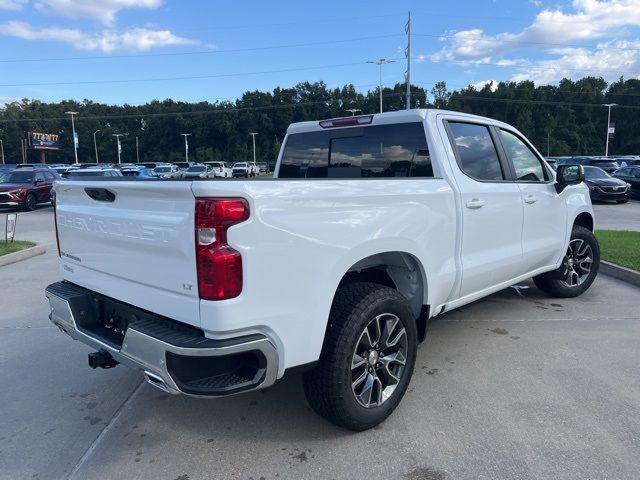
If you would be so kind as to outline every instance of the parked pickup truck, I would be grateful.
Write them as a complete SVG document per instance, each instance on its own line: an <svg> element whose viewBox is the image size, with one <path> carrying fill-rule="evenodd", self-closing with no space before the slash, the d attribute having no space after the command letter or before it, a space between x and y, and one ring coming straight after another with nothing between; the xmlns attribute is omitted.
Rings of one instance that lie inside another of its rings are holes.
<svg viewBox="0 0 640 480"><path fill-rule="evenodd" d="M97 350L88 357L91 367L113 367L119 362L142 370L150 383L165 391L203 397L217 397L268 387L293 369L303 369L304 392L314 410L336 424L355 430L365 430L383 421L395 409L407 389L414 368L417 344L425 338L429 319L532 277L539 288L556 298L581 295L593 282L599 266L599 248L593 234L594 218L582 165L560 165L555 173L522 134L509 125L486 118L439 110L411 110L291 124L280 152L273 180L141 182L128 179L58 181L56 219L62 281L47 287L52 322L69 335Z"/></svg>

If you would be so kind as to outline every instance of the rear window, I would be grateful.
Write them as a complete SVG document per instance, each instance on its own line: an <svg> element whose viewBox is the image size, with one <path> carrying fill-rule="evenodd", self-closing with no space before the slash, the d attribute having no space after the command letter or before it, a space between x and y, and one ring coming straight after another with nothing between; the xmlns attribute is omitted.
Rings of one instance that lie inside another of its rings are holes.
<svg viewBox="0 0 640 480"><path fill-rule="evenodd" d="M289 135L283 154L279 172L279 178L377 178L400 177L434 177L422 122L410 123L351 128L295 134Z"/></svg>

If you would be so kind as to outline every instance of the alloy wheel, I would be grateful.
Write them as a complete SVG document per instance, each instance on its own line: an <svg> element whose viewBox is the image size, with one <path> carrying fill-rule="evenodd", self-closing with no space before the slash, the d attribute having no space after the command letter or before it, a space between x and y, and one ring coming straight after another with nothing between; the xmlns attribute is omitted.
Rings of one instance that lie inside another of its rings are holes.
<svg viewBox="0 0 640 480"><path fill-rule="evenodd" d="M584 283L588 278L591 272L593 265L593 252L591 246L585 241L581 239L575 239L570 242L565 258L564 263L565 270L562 281L567 287L576 287Z"/></svg>
<svg viewBox="0 0 640 480"><path fill-rule="evenodd" d="M352 391L358 403L365 408L370 408L379 406L389 399L400 382L405 369L407 354L407 332L397 316L388 312L377 316L367 324L360 336L355 347L351 365L351 371Z"/></svg>

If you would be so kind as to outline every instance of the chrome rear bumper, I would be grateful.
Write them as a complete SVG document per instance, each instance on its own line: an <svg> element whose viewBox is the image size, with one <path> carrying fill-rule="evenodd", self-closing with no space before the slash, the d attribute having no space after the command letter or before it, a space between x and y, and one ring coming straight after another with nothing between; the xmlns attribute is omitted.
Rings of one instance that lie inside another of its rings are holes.
<svg viewBox="0 0 640 480"><path fill-rule="evenodd" d="M118 302L67 282L59 282L48 286L45 294L50 304L50 320L69 336L98 350L105 350L118 362L143 371L148 382L172 394L182 393L200 397L216 397L269 387L276 381L278 366L278 352L266 336L258 334L248 335L232 339L214 340L193 333L196 329L127 305L122 307L129 312L136 311L136 320L128 324L120 345L100 336L97 329L93 331L87 325L96 324L96 309L91 306L97 302L106 301L117 306Z"/></svg>

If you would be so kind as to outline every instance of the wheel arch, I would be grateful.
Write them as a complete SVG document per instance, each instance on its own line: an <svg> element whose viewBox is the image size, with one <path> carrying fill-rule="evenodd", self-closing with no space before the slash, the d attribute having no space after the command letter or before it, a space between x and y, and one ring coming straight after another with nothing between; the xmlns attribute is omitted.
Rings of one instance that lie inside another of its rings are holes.
<svg viewBox="0 0 640 480"><path fill-rule="evenodd" d="M594 219L590 212L583 211L576 216L573 223L573 226L578 225L588 229L593 232L594 228Z"/></svg>
<svg viewBox="0 0 640 480"><path fill-rule="evenodd" d="M421 261L414 255L405 251L385 251L369 255L356 262L346 269L334 292L333 300L342 284L353 282L368 282L377 283L394 289L405 297L416 321L420 342L425 338L429 314L428 299L428 282L425 269Z"/></svg>

